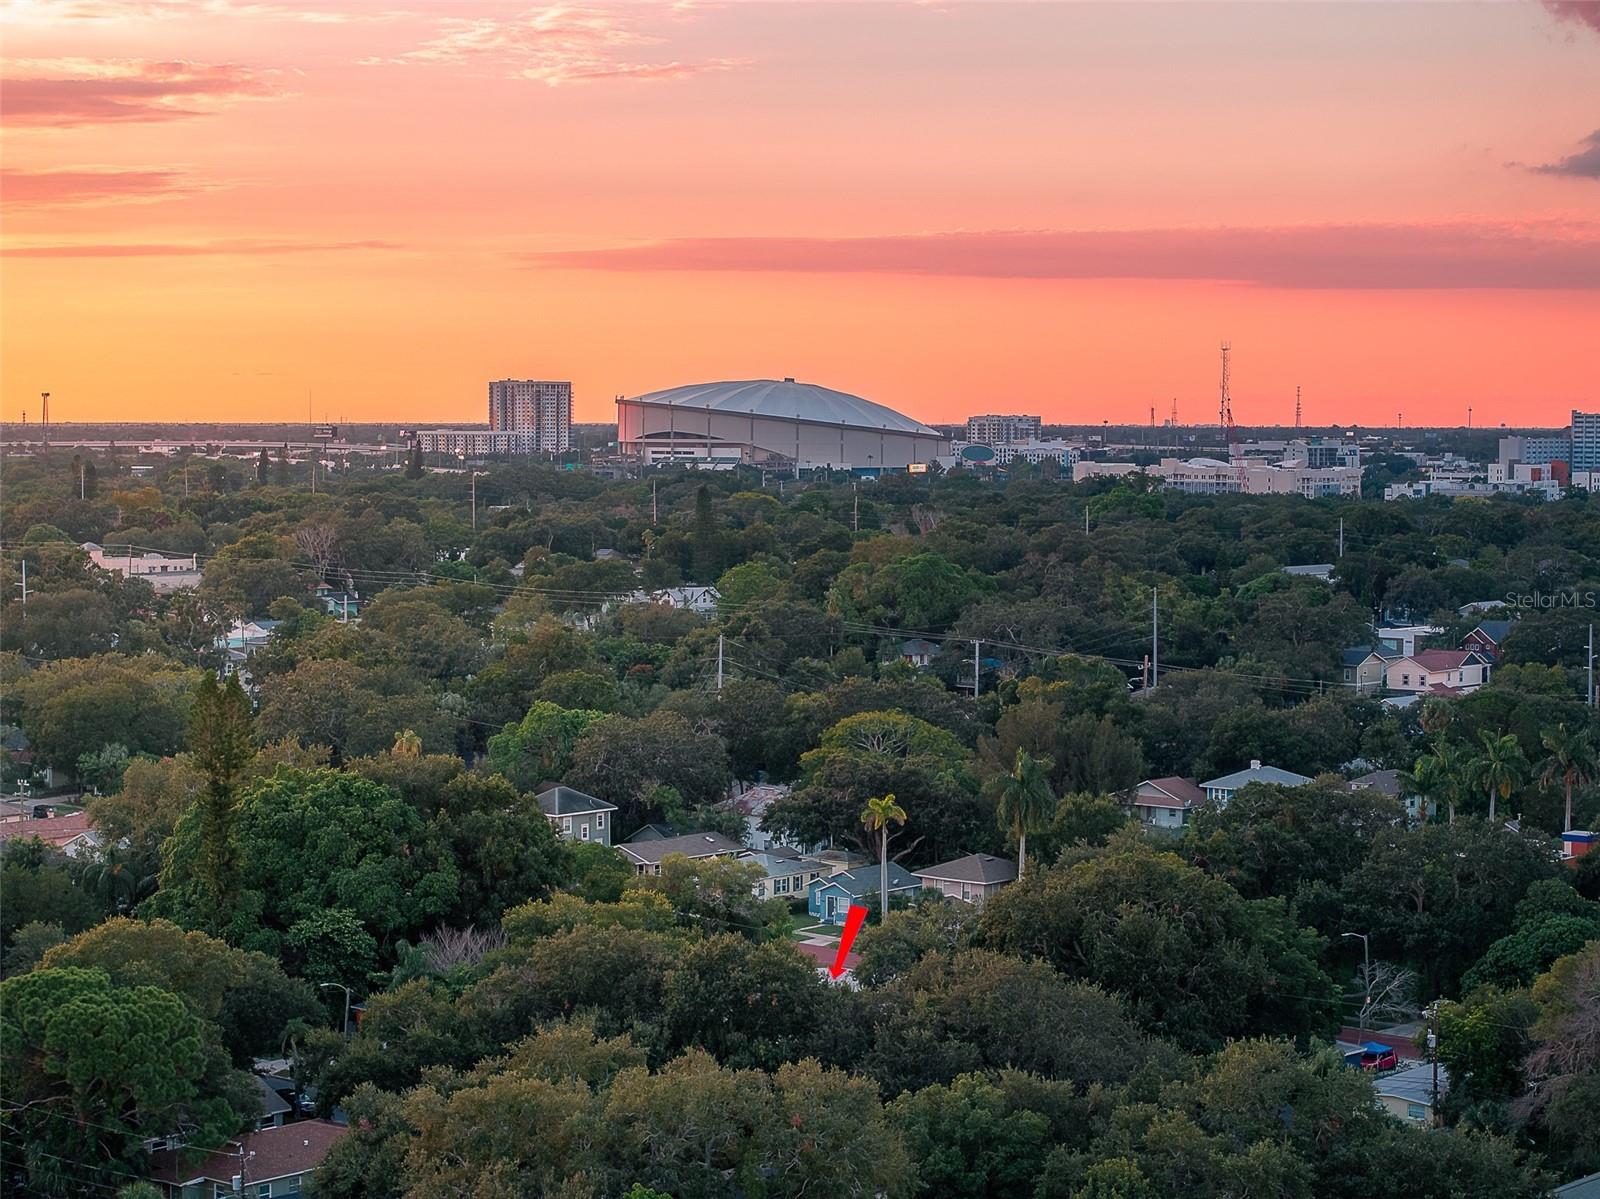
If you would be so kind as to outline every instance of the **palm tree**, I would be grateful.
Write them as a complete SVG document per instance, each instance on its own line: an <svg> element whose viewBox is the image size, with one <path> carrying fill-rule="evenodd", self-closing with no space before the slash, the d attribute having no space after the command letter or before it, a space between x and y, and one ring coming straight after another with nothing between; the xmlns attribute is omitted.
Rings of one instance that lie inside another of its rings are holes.
<svg viewBox="0 0 1600 1199"><path fill-rule="evenodd" d="M1013 769L1000 779L997 795L997 814L1002 828L1016 837L1018 844L1018 881L1022 880L1025 867L1026 837L1030 831L1038 831L1047 826L1054 812L1056 798L1050 786L1048 776L1054 762L1047 756L1036 757L1020 747L1016 752Z"/></svg>
<svg viewBox="0 0 1600 1199"><path fill-rule="evenodd" d="M1452 796L1454 783L1446 761L1436 753L1431 753L1418 758L1411 770L1400 772L1400 779L1410 793L1418 798L1421 819L1426 820L1430 803L1436 807L1439 800L1443 799L1449 804L1450 820L1454 819L1454 804Z"/></svg>
<svg viewBox="0 0 1600 1199"><path fill-rule="evenodd" d="M421 755L422 749L422 742L420 736L413 730L408 728L395 734L392 751L396 756L411 757L417 757Z"/></svg>
<svg viewBox="0 0 1600 1199"><path fill-rule="evenodd" d="M1544 730L1541 735L1541 743L1547 754L1541 764L1540 783L1548 787L1559 781L1564 790L1564 812L1563 831L1572 830L1572 794L1575 786L1593 781L1597 772L1597 763L1594 745L1587 731L1570 732L1565 723L1559 723L1552 728Z"/></svg>
<svg viewBox="0 0 1600 1199"><path fill-rule="evenodd" d="M889 892L887 847L889 838L889 827L891 823L902 825L907 821L907 813L897 802L893 793L889 793L880 798L869 798L860 818L869 831L877 831L880 835L880 877L881 907L880 922L886 919L889 908Z"/></svg>
<svg viewBox="0 0 1600 1199"><path fill-rule="evenodd" d="M1489 803L1488 819L1492 824L1496 818L1496 800L1510 797L1511 792L1525 780L1527 773L1527 761L1514 734L1497 736L1488 730L1481 730L1480 736L1485 752L1475 762L1473 772L1478 784L1486 789Z"/></svg>

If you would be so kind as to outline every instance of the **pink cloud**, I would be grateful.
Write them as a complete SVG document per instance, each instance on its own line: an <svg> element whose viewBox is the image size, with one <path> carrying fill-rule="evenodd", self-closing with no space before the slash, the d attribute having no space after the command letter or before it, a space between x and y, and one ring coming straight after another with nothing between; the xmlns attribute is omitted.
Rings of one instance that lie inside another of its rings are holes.
<svg viewBox="0 0 1600 1199"><path fill-rule="evenodd" d="M0 100L10 125L69 126L110 123L162 121L202 115L241 99L275 95L270 73L235 64L206 64L178 61L114 60L110 61L58 60L15 63L12 69L38 72L9 78L0 83Z"/></svg>
<svg viewBox="0 0 1600 1199"><path fill-rule="evenodd" d="M1112 230L972 231L850 238L769 237L676 239L629 246L518 255L523 264L550 269L733 272L866 273L1030 279L1181 279L1222 281L1282 288L1359 289L1600 289L1600 224L1547 224L1331 225L1270 228L1195 228Z"/></svg>
<svg viewBox="0 0 1600 1199"><path fill-rule="evenodd" d="M393 250L401 248L397 243L374 240L334 242L290 242L241 239L198 243L90 243L20 246L0 249L0 256L15 258L112 258L145 257L246 256L266 256L290 254L336 252L359 250Z"/></svg>
<svg viewBox="0 0 1600 1199"><path fill-rule="evenodd" d="M731 69L744 64L744 59L717 58L700 61L639 61L628 56L644 48L661 44L665 39L641 29L642 20L652 15L670 15L684 11L681 6L577 4L551 4L511 16L447 17L436 23L435 35L414 49L391 58L366 60L365 65L440 65L465 67L542 82L552 86L610 79L663 80Z"/></svg>
<svg viewBox="0 0 1600 1199"><path fill-rule="evenodd" d="M1544 7L1559 19L1585 25L1600 33L1600 3L1595 0L1542 0Z"/></svg>
<svg viewBox="0 0 1600 1199"><path fill-rule="evenodd" d="M203 186L187 178L182 172L163 169L137 170L91 168L38 171L14 168L0 168L0 190L9 204L32 206L80 205L168 199L202 190Z"/></svg>

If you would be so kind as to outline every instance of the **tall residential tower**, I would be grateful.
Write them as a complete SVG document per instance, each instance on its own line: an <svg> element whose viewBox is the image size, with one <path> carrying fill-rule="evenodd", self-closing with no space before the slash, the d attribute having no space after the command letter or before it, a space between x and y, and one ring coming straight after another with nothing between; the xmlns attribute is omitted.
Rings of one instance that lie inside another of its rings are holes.
<svg viewBox="0 0 1600 1199"><path fill-rule="evenodd" d="M571 448L572 384L568 381L503 379L489 383L488 425L492 432L530 432L537 435L538 450L549 453L563 453Z"/></svg>

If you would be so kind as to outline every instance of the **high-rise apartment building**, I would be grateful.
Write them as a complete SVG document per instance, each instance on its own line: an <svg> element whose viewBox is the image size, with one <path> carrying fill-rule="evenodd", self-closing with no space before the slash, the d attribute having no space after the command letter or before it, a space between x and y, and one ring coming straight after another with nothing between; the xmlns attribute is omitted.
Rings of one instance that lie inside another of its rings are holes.
<svg viewBox="0 0 1600 1199"><path fill-rule="evenodd" d="M1010 443L1039 441L1041 431L1041 417L1036 415L990 415L969 416L966 423L966 441L990 446Z"/></svg>
<svg viewBox="0 0 1600 1199"><path fill-rule="evenodd" d="M506 379L489 382L489 429L494 432L530 432L537 435L538 451L550 453L565 453L571 447L572 384L568 381Z"/></svg>
<svg viewBox="0 0 1600 1199"><path fill-rule="evenodd" d="M1592 472L1600 469L1600 413L1584 413L1574 410L1571 414L1571 425L1570 429L1571 449L1570 468L1574 471Z"/></svg>

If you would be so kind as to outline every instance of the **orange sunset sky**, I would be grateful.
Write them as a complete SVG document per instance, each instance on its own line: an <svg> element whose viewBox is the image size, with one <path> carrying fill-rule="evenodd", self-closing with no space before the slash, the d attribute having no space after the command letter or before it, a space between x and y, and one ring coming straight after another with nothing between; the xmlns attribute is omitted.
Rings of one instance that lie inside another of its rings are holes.
<svg viewBox="0 0 1600 1199"><path fill-rule="evenodd" d="M1031 411L1062 421L1165 419L1176 396L1182 422L1215 420L1218 341L1232 340L1235 412L1241 423L1289 423L1300 383L1307 423L1462 424L1564 424L1568 408L1600 408L1600 5L1568 0L1409 4L583 3L552 5L428 0L0 0L4 39L0 417L37 420L38 392L50 390L53 420L290 420L334 420L483 421L486 379L511 376L573 379L578 420L612 420L612 396L704 380L790 375L858 393L934 422L984 411Z"/></svg>

